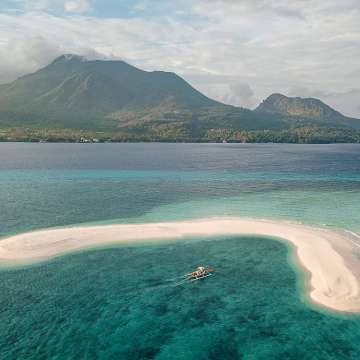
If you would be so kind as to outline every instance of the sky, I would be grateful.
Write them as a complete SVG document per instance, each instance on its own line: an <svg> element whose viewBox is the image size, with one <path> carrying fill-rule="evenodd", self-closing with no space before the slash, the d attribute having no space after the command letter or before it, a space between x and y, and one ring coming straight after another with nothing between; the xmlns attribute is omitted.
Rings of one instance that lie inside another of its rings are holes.
<svg viewBox="0 0 360 360"><path fill-rule="evenodd" d="M74 53L93 59L121 59L145 70L174 71L208 96L229 104L252 108L272 93L282 93L288 96L313 97L319 98L349 116L360 117L360 0L147 0L0 0L0 83L6 83L46 65L59 55L66 53Z"/></svg>

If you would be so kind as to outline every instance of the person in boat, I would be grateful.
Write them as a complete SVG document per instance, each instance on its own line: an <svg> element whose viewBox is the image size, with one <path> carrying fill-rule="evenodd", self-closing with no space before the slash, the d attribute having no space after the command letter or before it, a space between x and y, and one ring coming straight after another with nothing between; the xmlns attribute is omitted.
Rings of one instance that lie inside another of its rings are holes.
<svg viewBox="0 0 360 360"><path fill-rule="evenodd" d="M196 271L195 270L195 275L198 276L202 276L207 274L209 272L203 267L198 267Z"/></svg>
<svg viewBox="0 0 360 360"><path fill-rule="evenodd" d="M208 275L214 270L210 268L208 268L208 269L204 267L199 267L193 272L186 275L193 279L196 279L207 276Z"/></svg>

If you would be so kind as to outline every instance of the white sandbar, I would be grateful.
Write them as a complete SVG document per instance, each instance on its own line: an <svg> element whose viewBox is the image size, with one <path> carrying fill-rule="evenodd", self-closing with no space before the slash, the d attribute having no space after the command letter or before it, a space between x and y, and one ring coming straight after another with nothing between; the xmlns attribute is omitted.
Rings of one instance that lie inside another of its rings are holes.
<svg viewBox="0 0 360 360"><path fill-rule="evenodd" d="M354 254L360 250L356 245L360 241L355 236L349 233L291 223L262 220L235 218L212 218L200 220L162 223L136 224L123 224L75 227L44 230L21 234L4 239L0 241L0 264L18 264L31 263L47 259L67 253L94 247L128 243L178 239L189 237L205 237L225 235L254 235L267 236L288 241L296 247L297 263L307 270L306 280L310 299L319 304L338 311L353 312L360 312L360 266Z"/></svg>

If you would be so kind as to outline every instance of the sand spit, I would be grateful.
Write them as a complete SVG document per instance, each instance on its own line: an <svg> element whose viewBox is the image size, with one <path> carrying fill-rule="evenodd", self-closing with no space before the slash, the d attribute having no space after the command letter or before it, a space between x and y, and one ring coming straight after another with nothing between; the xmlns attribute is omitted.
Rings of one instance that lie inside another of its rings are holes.
<svg viewBox="0 0 360 360"><path fill-rule="evenodd" d="M63 254L93 247L127 243L177 239L189 237L204 237L226 235L254 235L267 236L285 240L295 246L298 263L310 274L306 278L310 299L319 304L338 311L351 312L360 312L360 266L354 254L359 251L358 245L359 239L349 233L285 222L236 218L212 218L201 220L163 223L109 225L52 229L20 234L0 241L0 264L19 264L32 263Z"/></svg>

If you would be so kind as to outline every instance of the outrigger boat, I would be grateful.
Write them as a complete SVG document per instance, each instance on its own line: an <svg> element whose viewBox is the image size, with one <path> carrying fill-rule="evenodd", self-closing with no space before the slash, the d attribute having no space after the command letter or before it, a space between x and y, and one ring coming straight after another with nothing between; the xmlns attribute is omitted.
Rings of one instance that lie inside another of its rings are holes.
<svg viewBox="0 0 360 360"><path fill-rule="evenodd" d="M203 267L198 267L194 272L188 273L184 275L184 277L191 281L196 281L207 277L212 275L214 271L214 269L210 267L207 268Z"/></svg>

